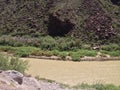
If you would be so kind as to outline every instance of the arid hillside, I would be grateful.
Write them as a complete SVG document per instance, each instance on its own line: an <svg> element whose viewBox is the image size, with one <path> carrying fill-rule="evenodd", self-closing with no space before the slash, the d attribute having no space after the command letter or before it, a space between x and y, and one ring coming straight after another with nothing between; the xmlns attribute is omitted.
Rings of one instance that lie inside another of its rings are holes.
<svg viewBox="0 0 120 90"><path fill-rule="evenodd" d="M19 0L0 0L0 34L3 35L21 36L28 35L34 37L38 35L50 35L54 37L55 36L69 36L79 38L85 40L91 40L89 41L95 40L99 40L114 39L119 41L120 35L120 4L119 0Z"/></svg>

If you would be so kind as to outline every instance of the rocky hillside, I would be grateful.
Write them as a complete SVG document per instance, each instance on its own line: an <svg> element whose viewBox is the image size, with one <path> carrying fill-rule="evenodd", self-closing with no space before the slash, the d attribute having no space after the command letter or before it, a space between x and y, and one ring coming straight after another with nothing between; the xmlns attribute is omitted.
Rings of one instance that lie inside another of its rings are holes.
<svg viewBox="0 0 120 90"><path fill-rule="evenodd" d="M28 35L34 37L37 35L42 35L61 36L69 36L78 38L82 39L91 40L91 39L95 40L114 39L112 38L116 39L120 38L120 1L118 0L0 0L0 33L1 35L5 35L20 36Z"/></svg>

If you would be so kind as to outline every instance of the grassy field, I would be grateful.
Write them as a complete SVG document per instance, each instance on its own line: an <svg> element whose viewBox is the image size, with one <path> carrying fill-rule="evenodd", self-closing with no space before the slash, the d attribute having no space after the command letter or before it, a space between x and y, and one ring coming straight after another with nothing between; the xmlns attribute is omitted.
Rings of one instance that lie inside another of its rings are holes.
<svg viewBox="0 0 120 90"><path fill-rule="evenodd" d="M30 67L28 71L25 71L28 73L32 75L33 76L39 76L40 78L44 78L57 81L58 82L72 86L83 83L94 84L98 83L109 84L120 85L120 61L114 61L98 62L82 62L62 61L46 60L37 59L27 58L23 58L24 60L28 60L30 64Z"/></svg>

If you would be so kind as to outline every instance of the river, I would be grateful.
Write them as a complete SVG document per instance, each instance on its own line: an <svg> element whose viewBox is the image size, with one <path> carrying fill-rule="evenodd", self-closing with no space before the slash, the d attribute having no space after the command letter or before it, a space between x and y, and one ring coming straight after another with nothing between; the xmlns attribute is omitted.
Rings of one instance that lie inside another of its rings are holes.
<svg viewBox="0 0 120 90"><path fill-rule="evenodd" d="M29 61L30 66L26 73L30 74L35 77L36 76L41 76L39 77L48 79L52 80L55 80L57 82L70 85L71 86L83 83L93 84L97 83L110 84L120 85L120 61L106 61L102 62L98 61L99 62L95 61L89 62L90 61L77 62L67 61L63 61L47 60L41 59L25 58L21 58Z"/></svg>

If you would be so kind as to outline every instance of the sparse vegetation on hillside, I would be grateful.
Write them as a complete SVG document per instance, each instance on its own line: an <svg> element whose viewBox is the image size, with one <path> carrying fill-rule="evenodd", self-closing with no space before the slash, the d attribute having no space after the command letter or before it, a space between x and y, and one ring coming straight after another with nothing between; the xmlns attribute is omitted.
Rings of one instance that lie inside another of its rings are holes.
<svg viewBox="0 0 120 90"><path fill-rule="evenodd" d="M1 2L0 0L0 13L0 35L9 35L13 37L22 37L27 35L31 37L36 37L40 39L42 35L43 36L50 35L54 37L59 36L67 36L72 37L88 42L94 42L102 44L106 42L107 41L111 41L115 43L119 43L120 37L119 32L120 34L120 18L120 10L119 3L118 1L110 2L113 0L105 0L107 1L101 0L60 0L62 1L54 0L51 1L47 0L39 0L29 1L31 0L26 1L24 0L20 1L14 0L6 1L2 0ZM18 45L22 45L20 44L18 43Z"/></svg>

